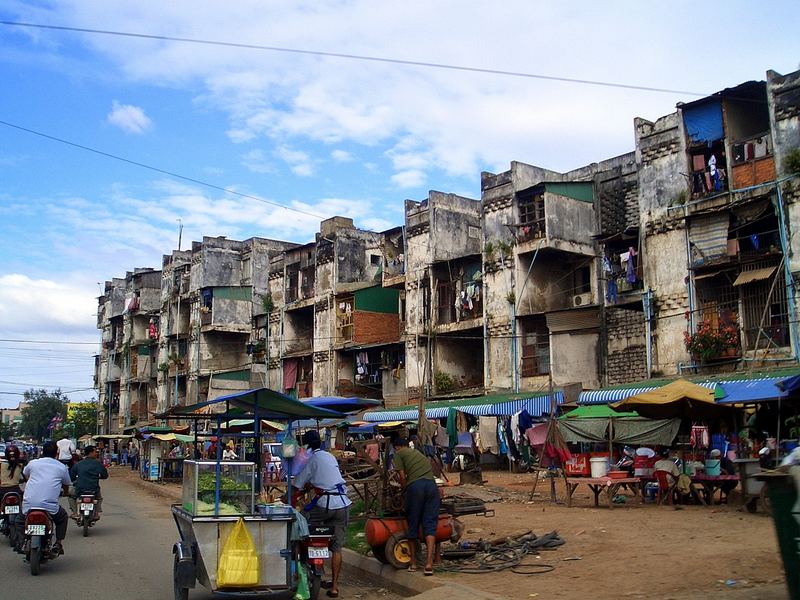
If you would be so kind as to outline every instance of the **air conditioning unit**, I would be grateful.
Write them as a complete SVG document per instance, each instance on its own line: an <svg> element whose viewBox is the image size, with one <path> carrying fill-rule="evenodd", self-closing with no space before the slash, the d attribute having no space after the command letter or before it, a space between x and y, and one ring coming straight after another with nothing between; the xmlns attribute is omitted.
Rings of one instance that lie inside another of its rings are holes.
<svg viewBox="0 0 800 600"><path fill-rule="evenodd" d="M572 303L573 307L586 306L592 304L592 295L591 291L586 293L578 294L574 295L572 299Z"/></svg>

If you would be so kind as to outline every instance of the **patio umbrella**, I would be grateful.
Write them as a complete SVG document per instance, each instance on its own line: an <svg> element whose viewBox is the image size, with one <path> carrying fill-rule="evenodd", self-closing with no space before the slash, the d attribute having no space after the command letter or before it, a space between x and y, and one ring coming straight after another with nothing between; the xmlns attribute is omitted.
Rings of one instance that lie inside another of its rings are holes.
<svg viewBox="0 0 800 600"><path fill-rule="evenodd" d="M731 408L715 403L715 390L694 384L683 379L679 379L660 388L631 396L620 401L610 404L611 408L618 411L635 411L641 416L653 419L666 419L675 418L699 420L707 420L717 418L726 414Z"/></svg>

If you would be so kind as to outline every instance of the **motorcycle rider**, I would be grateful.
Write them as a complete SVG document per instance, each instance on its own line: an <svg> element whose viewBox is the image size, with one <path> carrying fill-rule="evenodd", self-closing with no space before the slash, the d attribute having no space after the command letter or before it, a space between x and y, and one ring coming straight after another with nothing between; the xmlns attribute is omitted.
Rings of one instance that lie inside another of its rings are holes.
<svg viewBox="0 0 800 600"><path fill-rule="evenodd" d="M19 482L23 467L20 450L14 445L10 445L6 448L5 455L5 460L0 460L0 499L5 493L12 492L21 493Z"/></svg>
<svg viewBox="0 0 800 600"><path fill-rule="evenodd" d="M295 484L300 491L308 487L314 490L314 498L303 510L310 526L333 526L334 534L330 544L332 578L331 582L323 582L322 586L329 589L325 594L331 598L338 598L338 581L342 563L342 548L345 542L347 528L349 521L349 507L353 502L347 497L345 482L341 474L336 458L328 452L321 449L321 438L316 430L308 430L302 437L303 444L309 448L311 456L303 469L295 478Z"/></svg>
<svg viewBox="0 0 800 600"><path fill-rule="evenodd" d="M42 451L42 457L28 463L23 470L23 475L26 481L26 485L23 497L22 511L24 516L32 509L41 509L46 511L50 514L55 526L56 541L53 550L59 554L63 554L63 541L66 536L68 521L68 514L59 503L59 495L66 494L71 482L67 467L56 459L58 448L52 440L44 443ZM24 539L24 519L17 519L17 527L19 535L18 539Z"/></svg>
<svg viewBox="0 0 800 600"><path fill-rule="evenodd" d="M72 456L76 451L76 447L70 438L65 437L56 442L58 450L58 460L64 464L69 469L71 466Z"/></svg>
<svg viewBox="0 0 800 600"><path fill-rule="evenodd" d="M69 496L69 502L71 513L70 518L77 518L77 500L83 493L94 493L97 505L95 520L99 519L102 512L102 498L99 483L99 479L107 479L109 475L107 469L98 459L97 447L89 445L84 448L84 458L75 464L70 471L70 476L74 484L74 494Z"/></svg>

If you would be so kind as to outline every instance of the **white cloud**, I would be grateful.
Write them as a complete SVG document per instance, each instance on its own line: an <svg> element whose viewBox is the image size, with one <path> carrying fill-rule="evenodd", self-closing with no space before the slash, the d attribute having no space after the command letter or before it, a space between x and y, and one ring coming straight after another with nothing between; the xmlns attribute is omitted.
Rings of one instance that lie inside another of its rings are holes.
<svg viewBox="0 0 800 600"><path fill-rule="evenodd" d="M121 104L115 99L112 104L112 110L107 117L108 122L129 133L141 135L151 128L152 124L151 119L147 116L142 108L133 105L125 104Z"/></svg>
<svg viewBox="0 0 800 600"><path fill-rule="evenodd" d="M401 188L411 188L418 187L424 184L426 180L426 175L424 171L416 169L402 171L393 175L391 179L394 184Z"/></svg>
<svg viewBox="0 0 800 600"><path fill-rule="evenodd" d="M275 151L275 155L288 164L292 172L299 176L307 177L314 174L314 166L310 156L306 152L292 149L286 146L279 146Z"/></svg>
<svg viewBox="0 0 800 600"><path fill-rule="evenodd" d="M20 273L0 274L0 322L4 323L3 330L9 334L22 334L35 333L40 335L35 339L54 339L58 332L62 332L86 330L87 323L91 323L91 315L96 312L97 307L93 292L82 288L76 282L63 282L44 279L35 279Z"/></svg>
<svg viewBox="0 0 800 600"><path fill-rule="evenodd" d="M248 169L253 172L260 173L274 173L276 170L271 162L267 157L263 150L259 149L254 149L241 156L242 164Z"/></svg>
<svg viewBox="0 0 800 600"><path fill-rule="evenodd" d="M331 157L334 161L342 163L347 162L351 162L354 158L351 152L339 149L336 149L331 152Z"/></svg>

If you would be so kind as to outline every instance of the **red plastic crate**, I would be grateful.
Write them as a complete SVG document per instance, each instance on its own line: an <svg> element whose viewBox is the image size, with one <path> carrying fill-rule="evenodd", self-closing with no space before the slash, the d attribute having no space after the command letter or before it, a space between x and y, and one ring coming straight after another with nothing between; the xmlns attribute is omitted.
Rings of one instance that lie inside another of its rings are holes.
<svg viewBox="0 0 800 600"><path fill-rule="evenodd" d="M573 458L565 463L565 470L567 475L574 476L589 476L591 471L590 472L589 454L581 453L572 455Z"/></svg>

